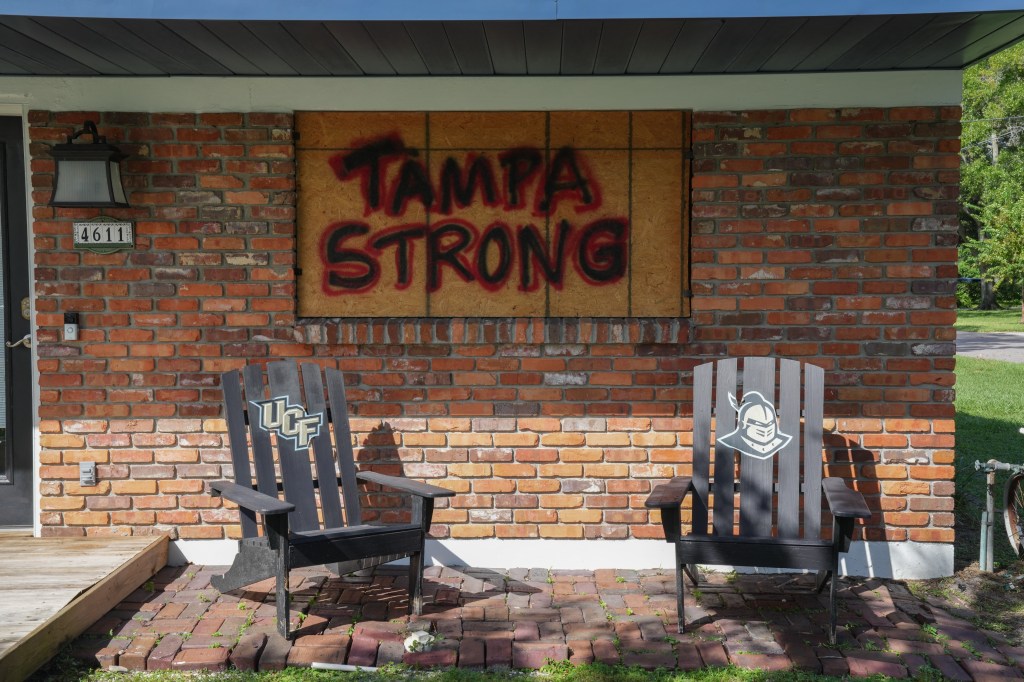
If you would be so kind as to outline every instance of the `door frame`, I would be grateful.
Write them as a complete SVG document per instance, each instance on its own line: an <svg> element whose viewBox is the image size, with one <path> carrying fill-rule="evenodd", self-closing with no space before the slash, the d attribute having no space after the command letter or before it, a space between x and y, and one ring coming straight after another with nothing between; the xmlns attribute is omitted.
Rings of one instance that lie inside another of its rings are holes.
<svg viewBox="0 0 1024 682"><path fill-rule="evenodd" d="M21 123L23 181L24 185L20 206L24 219L26 232L24 243L24 271L20 274L24 281L29 302L29 319L25 322L27 333L31 334L33 343L29 353L29 372L21 379L29 384L30 405L29 434L26 440L31 451L29 469L31 477L31 519L28 525L20 528L31 528L34 536L39 536L41 532L39 474L39 393L35 323L35 292L33 271L34 267L33 220L31 185L31 167L30 163L27 107L15 104L0 104L0 116L19 118ZM11 314L20 314L17 302L12 307ZM10 203L15 204L18 198L12 197ZM12 277L17 276L16 272L11 272Z"/></svg>

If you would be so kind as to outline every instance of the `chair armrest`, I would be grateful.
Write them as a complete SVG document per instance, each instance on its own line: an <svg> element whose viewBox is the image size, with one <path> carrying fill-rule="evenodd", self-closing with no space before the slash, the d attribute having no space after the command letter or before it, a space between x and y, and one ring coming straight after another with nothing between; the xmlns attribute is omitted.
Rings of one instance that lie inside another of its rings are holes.
<svg viewBox="0 0 1024 682"><path fill-rule="evenodd" d="M861 493L850 488L841 478L823 478L822 487L830 511L836 518L859 518L866 519L872 516Z"/></svg>
<svg viewBox="0 0 1024 682"><path fill-rule="evenodd" d="M377 472L357 472L357 479L374 483L425 498L453 497L456 493L448 489L404 478L382 474Z"/></svg>
<svg viewBox="0 0 1024 682"><path fill-rule="evenodd" d="M646 508L658 508L661 512L661 520L666 542L677 542L681 539L682 519L680 505L688 493L693 489L691 477L674 477L668 483L657 486L644 502Z"/></svg>
<svg viewBox="0 0 1024 682"><path fill-rule="evenodd" d="M667 483L655 487L644 503L646 508L659 508L663 509L679 507L686 496L693 489L691 477L674 477Z"/></svg>
<svg viewBox="0 0 1024 682"><path fill-rule="evenodd" d="M242 486L230 481L222 480L209 482L211 494L224 497L234 502L245 509L264 515L284 514L295 510L294 504L264 494L258 491Z"/></svg>

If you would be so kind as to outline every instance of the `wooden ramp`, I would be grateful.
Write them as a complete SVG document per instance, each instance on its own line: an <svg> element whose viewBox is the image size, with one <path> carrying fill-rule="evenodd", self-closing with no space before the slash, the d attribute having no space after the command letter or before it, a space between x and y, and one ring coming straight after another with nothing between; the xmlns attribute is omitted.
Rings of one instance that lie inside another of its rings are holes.
<svg viewBox="0 0 1024 682"><path fill-rule="evenodd" d="M0 533L0 680L20 682L58 653L61 647L76 637L167 564L168 540L167 536L79 538L36 538L27 533Z"/></svg>

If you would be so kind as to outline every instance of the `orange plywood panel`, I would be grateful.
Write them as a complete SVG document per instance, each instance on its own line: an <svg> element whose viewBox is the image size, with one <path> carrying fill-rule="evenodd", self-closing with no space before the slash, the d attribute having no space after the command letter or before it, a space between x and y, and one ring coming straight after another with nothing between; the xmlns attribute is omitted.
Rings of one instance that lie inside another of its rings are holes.
<svg viewBox="0 0 1024 682"><path fill-rule="evenodd" d="M543 316L547 310L544 289L535 282L532 290L525 286L522 278L520 239L526 225L538 222L529 204L513 206L503 198L499 163L495 152L440 152L431 154L431 174L438 189L428 239L428 285L430 315L443 317L508 316L524 317Z"/></svg>
<svg viewBox="0 0 1024 682"><path fill-rule="evenodd" d="M296 145L298 149L350 149L359 147L371 141L387 136L398 135L404 140L405 145L418 149L426 148L426 129L427 114L423 112L295 112L295 129L300 134Z"/></svg>
<svg viewBox="0 0 1024 682"><path fill-rule="evenodd" d="M679 148L683 146L685 118L685 112L677 111L638 111L631 114L632 137L632 149L669 148Z"/></svg>
<svg viewBox="0 0 1024 682"><path fill-rule="evenodd" d="M299 315L312 317L477 316L655 316L687 314L687 241L689 177L687 112L465 112L421 113L301 112L295 117L300 139L297 151Z"/></svg>
<svg viewBox="0 0 1024 682"><path fill-rule="evenodd" d="M430 144L431 149L486 150L500 150L526 146L544 149L546 112L431 112L429 116Z"/></svg>
<svg viewBox="0 0 1024 682"><path fill-rule="evenodd" d="M676 316L682 315L682 275L684 239L683 222L684 159L680 150L660 151L634 150L632 162L632 198L635 209L633 213L631 247L631 291L632 315L641 317Z"/></svg>
<svg viewBox="0 0 1024 682"><path fill-rule="evenodd" d="M550 113L550 149L557 149L564 146L570 146L580 149L601 149L616 148L627 149L629 145L629 112L623 111L560 111Z"/></svg>
<svg viewBox="0 0 1024 682"><path fill-rule="evenodd" d="M367 211L364 189L358 180L341 181L330 169L332 158L337 152L299 151L297 157L300 196L298 204L298 264L301 269L298 285L299 316L419 316L427 314L424 243L426 210L422 203L409 201L400 215L394 216L383 210Z"/></svg>
<svg viewBox="0 0 1024 682"><path fill-rule="evenodd" d="M579 151L576 160L587 183L589 193L567 191L559 194L550 217L548 233L549 241L554 248L567 231L564 284L560 289L549 287L549 314L553 316L625 316L629 314L629 287L628 250L630 223L629 152L623 151Z"/></svg>

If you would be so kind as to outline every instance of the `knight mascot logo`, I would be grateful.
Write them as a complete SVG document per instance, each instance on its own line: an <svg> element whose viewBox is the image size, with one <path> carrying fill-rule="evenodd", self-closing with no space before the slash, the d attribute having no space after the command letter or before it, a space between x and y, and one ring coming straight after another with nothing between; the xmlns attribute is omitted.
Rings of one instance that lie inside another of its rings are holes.
<svg viewBox="0 0 1024 682"><path fill-rule="evenodd" d="M275 397L267 400L257 401L250 401L258 416L258 427L291 441L297 451L308 449L310 442L319 435L324 422L323 413L307 415L305 408L301 405L295 405L290 403L287 397Z"/></svg>
<svg viewBox="0 0 1024 682"><path fill-rule="evenodd" d="M732 393L728 394L730 404L738 413L738 425L736 429L720 439L721 443L746 455L759 459L768 459L774 455L792 440L792 436L778 430L776 409L761 393L754 391L743 394L743 400L740 404Z"/></svg>

